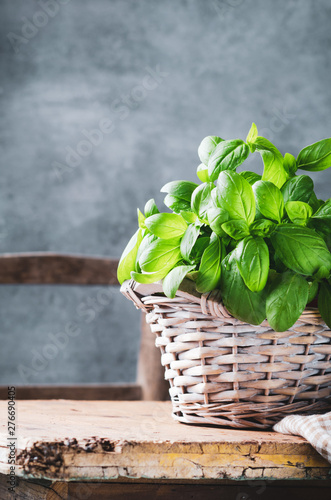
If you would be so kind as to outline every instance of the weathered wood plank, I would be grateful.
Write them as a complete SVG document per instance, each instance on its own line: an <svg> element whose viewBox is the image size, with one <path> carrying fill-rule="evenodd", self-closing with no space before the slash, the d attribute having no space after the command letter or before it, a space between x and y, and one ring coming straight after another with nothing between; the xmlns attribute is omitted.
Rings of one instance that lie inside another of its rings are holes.
<svg viewBox="0 0 331 500"><path fill-rule="evenodd" d="M33 253L6 254L0 255L0 284L62 284L85 285L118 285L116 273L118 263L118 259L102 257L93 257L81 255L73 255L37 252Z"/></svg>
<svg viewBox="0 0 331 500"><path fill-rule="evenodd" d="M69 497L69 484L65 482L53 482L47 481L37 482L18 479L15 489L15 495L8 490L7 476L0 474L0 496L1 500L24 500L66 500L70 498L79 498L79 496L75 497L72 492L72 497ZM77 493L80 491L77 487Z"/></svg>
<svg viewBox="0 0 331 500"><path fill-rule="evenodd" d="M331 466L302 438L269 432L245 431L185 425L174 421L171 417L171 404L167 402L120 402L116 401L98 402L72 401L21 401L17 400L18 437L17 471L22 478L39 478L59 480L84 480L88 481L150 478L156 480L161 478L182 480L205 479L265 480L272 479L328 479ZM7 473L7 447L6 406L2 405L0 415L0 473Z"/></svg>
<svg viewBox="0 0 331 500"><path fill-rule="evenodd" d="M142 395L142 389L140 385L134 383L130 384L103 384L84 384L62 385L45 385L23 386L16 386L16 399L24 400L39 399L45 400L56 399L85 400L114 400L118 401L123 400L140 400ZM7 386L0 386L0 400L7 399L8 391Z"/></svg>

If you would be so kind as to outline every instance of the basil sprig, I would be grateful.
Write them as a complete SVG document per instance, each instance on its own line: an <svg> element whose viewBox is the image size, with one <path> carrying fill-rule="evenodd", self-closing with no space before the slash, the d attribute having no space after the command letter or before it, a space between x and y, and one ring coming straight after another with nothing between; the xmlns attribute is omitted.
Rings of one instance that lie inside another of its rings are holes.
<svg viewBox="0 0 331 500"><path fill-rule="evenodd" d="M163 280L163 292L172 299L185 278L194 281L198 292L207 294L215 289L220 289L224 304L234 317L252 324L261 324L266 318L276 331L285 331L295 323L308 303L317 297L320 312L325 322L331 327L331 199L324 201L317 198L313 181L308 175L300 174L300 170L321 171L331 166L331 139L325 139L302 149L297 158L288 153L284 155L267 139L258 135L257 127L254 123L245 139L224 140L217 136L208 136L201 142L198 152L200 163L196 170L200 183L179 180L167 183L160 191L166 194L164 202L171 212L160 212L153 198L147 202L143 213L138 209L138 228L123 252L118 269L118 279L120 283L131 278L145 284ZM246 170L237 171L251 153L262 157L263 170L260 174Z"/></svg>

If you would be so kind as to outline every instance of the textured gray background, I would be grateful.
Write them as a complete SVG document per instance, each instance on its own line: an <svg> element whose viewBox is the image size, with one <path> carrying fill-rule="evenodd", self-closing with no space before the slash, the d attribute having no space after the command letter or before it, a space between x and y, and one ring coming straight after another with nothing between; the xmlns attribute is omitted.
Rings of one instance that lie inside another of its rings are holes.
<svg viewBox="0 0 331 500"><path fill-rule="evenodd" d="M199 0L64 0L53 17L40 16L40 2L29 0L2 0L0 6L1 73L0 90L1 119L0 124L1 169L0 184L0 252L55 251L119 256L136 225L136 207L141 207L153 195L161 206L162 198L159 188L172 178L194 180L198 161L196 150L204 135L215 134L226 138L245 137L253 119L262 134L274 141L281 151L295 154L306 145L331 135L330 109L331 5L330 0ZM134 379L139 336L139 316L131 304L114 291L104 301L98 288L1 286L0 291L0 383L129 381ZM58 163L64 165L67 147L76 149L84 138L82 131L98 128L101 119L111 120L113 130L74 168L67 168L59 176ZM331 171L313 175L319 197L330 197ZM72 322L80 329L75 337L57 336L68 340L65 348L55 347L53 335L63 331ZM158 66L163 75L154 86L146 76ZM254 155L247 165L258 171L261 167L259 158ZM32 31L26 25L26 19L43 25Z"/></svg>

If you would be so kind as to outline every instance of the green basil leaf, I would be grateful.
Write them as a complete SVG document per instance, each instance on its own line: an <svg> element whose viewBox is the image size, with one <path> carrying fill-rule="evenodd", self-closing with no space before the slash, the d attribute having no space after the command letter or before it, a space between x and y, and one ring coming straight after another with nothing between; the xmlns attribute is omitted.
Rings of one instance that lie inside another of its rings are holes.
<svg viewBox="0 0 331 500"><path fill-rule="evenodd" d="M232 238L236 240L240 240L240 239L244 238L250 234L249 228L245 220L233 220L222 224L222 229Z"/></svg>
<svg viewBox="0 0 331 500"><path fill-rule="evenodd" d="M254 143L256 149L261 155L264 165L264 170L262 180L271 182L280 189L289 177L283 165L284 160L283 157L276 147L269 141L262 137L257 137Z"/></svg>
<svg viewBox="0 0 331 500"><path fill-rule="evenodd" d="M318 305L319 311L323 319L329 328L331 328L331 286L328 282L324 281L320 284L320 288L318 300Z"/></svg>
<svg viewBox="0 0 331 500"><path fill-rule="evenodd" d="M140 257L144 251L148 248L153 241L156 241L157 237L153 234L148 231L148 233L145 232L145 233L139 246L138 251L136 256L136 260L135 271L141 271L140 267L139 262Z"/></svg>
<svg viewBox="0 0 331 500"><path fill-rule="evenodd" d="M316 280L315 280L311 282L308 282L309 287L309 291L308 295L307 304L314 300L317 295L319 287L319 282Z"/></svg>
<svg viewBox="0 0 331 500"><path fill-rule="evenodd" d="M219 143L210 157L208 164L208 170L209 176L211 181L215 181L219 176L220 172L227 170L235 170L238 166L242 164L249 154L249 147L242 140L236 139L238 140L231 140L223 141Z"/></svg>
<svg viewBox="0 0 331 500"><path fill-rule="evenodd" d="M212 190L215 189L215 185L211 182L207 182L209 183L204 183L197 187L192 194L191 205L193 212L197 214L199 218L203 219L207 219L207 212L212 203L211 194Z"/></svg>
<svg viewBox="0 0 331 500"><path fill-rule="evenodd" d="M270 325L275 331L280 332L288 330L299 318L306 306L309 292L309 286L306 280L300 275L288 271L278 276L273 282L270 287L266 302L266 308L267 318Z"/></svg>
<svg viewBox="0 0 331 500"><path fill-rule="evenodd" d="M209 182L210 180L208 172L208 168L205 164L201 163L197 168L197 175L201 182Z"/></svg>
<svg viewBox="0 0 331 500"><path fill-rule="evenodd" d="M195 223L197 219L197 215L193 212L191 211L181 211L180 214L184 219L187 223Z"/></svg>
<svg viewBox="0 0 331 500"><path fill-rule="evenodd" d="M152 243L142 254L139 260L139 263L142 270L147 273L151 273L165 269L167 274L181 259L180 244L178 239L172 240L166 240L158 239Z"/></svg>
<svg viewBox="0 0 331 500"><path fill-rule="evenodd" d="M258 174L254 172L247 171L243 171L238 174L240 175L246 179L249 183L251 185L260 180L261 180L261 175Z"/></svg>
<svg viewBox="0 0 331 500"><path fill-rule="evenodd" d="M138 229L134 235L131 238L124 250L120 259L119 264L117 270L117 277L120 284L122 284L126 280L131 278L131 271L134 271L135 269L136 258L139 246L142 240L142 230Z"/></svg>
<svg viewBox="0 0 331 500"><path fill-rule="evenodd" d="M313 211L310 205L306 203L299 201L288 201L285 206L286 211L291 221L296 224L302 225L306 225L307 222L312 215Z"/></svg>
<svg viewBox="0 0 331 500"><path fill-rule="evenodd" d="M270 220L266 219L260 219L255 221L251 224L249 228L251 235L255 236L266 237L270 236L270 235L274 230L276 228L276 224Z"/></svg>
<svg viewBox="0 0 331 500"><path fill-rule="evenodd" d="M320 171L326 169L331 166L331 137L317 142L313 144L308 146L301 150L298 156L297 161L298 168L305 170L312 171Z"/></svg>
<svg viewBox="0 0 331 500"><path fill-rule="evenodd" d="M329 225L331 222L331 198L330 198L319 208L313 216L314 219L321 219L325 221L329 221Z"/></svg>
<svg viewBox="0 0 331 500"><path fill-rule="evenodd" d="M191 206L190 202L187 201L172 195L167 194L164 200L164 204L173 211L179 214L182 211L189 211L191 210Z"/></svg>
<svg viewBox="0 0 331 500"><path fill-rule="evenodd" d="M297 170L296 160L294 156L292 154L288 153L287 152L284 156L284 158L283 165L285 170L290 177L294 176Z"/></svg>
<svg viewBox="0 0 331 500"><path fill-rule="evenodd" d="M307 203L311 206L313 210L313 215L320 207L320 206L324 204L324 203L325 202L321 203L321 200L318 200L316 195L314 191L313 191Z"/></svg>
<svg viewBox="0 0 331 500"><path fill-rule="evenodd" d="M243 219L249 224L253 223L255 216L255 203L254 194L251 185L241 176L234 172L226 171L220 173L215 194L215 202L223 214L224 222L231 220Z"/></svg>
<svg viewBox="0 0 331 500"><path fill-rule="evenodd" d="M155 235L160 238L165 239L169 239L180 238L185 232L187 228L187 224L181 215L176 214L162 213L158 213L160 214L155 214L149 217L145 220L145 224L148 229Z"/></svg>
<svg viewBox="0 0 331 500"><path fill-rule="evenodd" d="M163 280L162 287L163 285L163 291L166 296L170 298L174 298L179 287L186 275L196 267L193 265L190 266L184 265L173 268L170 272L169 272Z"/></svg>
<svg viewBox="0 0 331 500"><path fill-rule="evenodd" d="M251 152L254 152L256 147L254 143L256 139L258 136L258 131L255 123L252 123L251 129L250 130L248 134L246 139L246 143L249 145Z"/></svg>
<svg viewBox="0 0 331 500"><path fill-rule="evenodd" d="M200 160L203 164L208 165L208 163L210 156L213 152L218 144L224 140L219 137L215 136L206 136L202 141L198 149L198 153ZM206 182L208 181L204 181L202 182Z"/></svg>
<svg viewBox="0 0 331 500"><path fill-rule="evenodd" d="M193 191L198 187L198 184L192 182L186 181L182 181L173 181L168 183L162 187L160 191L167 193L172 196L190 202Z"/></svg>
<svg viewBox="0 0 331 500"><path fill-rule="evenodd" d="M246 286L253 292L258 292L263 290L267 282L269 271L269 251L267 246L263 239L259 237L253 237L249 236L240 241L235 252L235 257L237 261L238 268Z"/></svg>
<svg viewBox="0 0 331 500"><path fill-rule="evenodd" d="M190 255L195 244L198 238L200 232L200 228L194 224L190 224L187 228L183 237L181 241L180 249L183 257L185 261L190 261Z"/></svg>
<svg viewBox="0 0 331 500"><path fill-rule="evenodd" d="M265 310L266 295L265 290L258 292L252 292L248 289L243 280L240 273L235 256L235 251L223 258L221 269L221 287L222 301L229 312L236 318L244 322L255 325L259 325L266 317L266 308Z"/></svg>
<svg viewBox="0 0 331 500"><path fill-rule="evenodd" d="M284 213L284 203L282 194L280 190L272 183L267 181L262 180L255 183L252 188L255 196L256 205L258 210L263 216L276 221L280 223Z"/></svg>
<svg viewBox="0 0 331 500"><path fill-rule="evenodd" d="M159 210L156 204L154 199L150 199L145 205L144 209L145 217L148 217L155 214L159 213Z"/></svg>
<svg viewBox="0 0 331 500"><path fill-rule="evenodd" d="M285 204L289 201L300 201L308 203L310 198L313 193L314 184L312 179L306 175L302 175L293 177L287 181L281 189Z"/></svg>
<svg viewBox="0 0 331 500"><path fill-rule="evenodd" d="M167 274L169 270L167 268L156 272L146 273L141 273L133 271L131 273L131 278L137 282L141 283L146 284L154 283L164 278Z"/></svg>
<svg viewBox="0 0 331 500"><path fill-rule="evenodd" d="M280 224L275 230L270 237L273 246L278 256L285 265L290 269L305 276L312 276L319 271L322 266L331 271L331 255L324 241L314 230L294 224Z"/></svg>
<svg viewBox="0 0 331 500"><path fill-rule="evenodd" d="M210 243L203 253L199 269L199 273L198 277L196 281L196 287L198 292L203 293L209 292L217 287L219 283L221 271L221 263L222 257L225 253L225 249L221 241L217 235L213 234L210 240Z"/></svg>
<svg viewBox="0 0 331 500"><path fill-rule="evenodd" d="M138 222L139 228L144 229L146 228L145 224L145 220L146 218L138 208L137 210Z"/></svg>
<svg viewBox="0 0 331 500"><path fill-rule="evenodd" d="M205 250L208 246L210 242L210 237L209 237L203 236L205 237L199 237L194 246L192 250L190 255L191 261L197 264L200 264L202 256Z"/></svg>

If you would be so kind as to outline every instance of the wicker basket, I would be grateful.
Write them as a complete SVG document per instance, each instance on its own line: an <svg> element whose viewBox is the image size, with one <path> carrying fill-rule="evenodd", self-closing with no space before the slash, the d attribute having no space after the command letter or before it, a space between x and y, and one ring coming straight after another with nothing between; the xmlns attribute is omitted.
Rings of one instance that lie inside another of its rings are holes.
<svg viewBox="0 0 331 500"><path fill-rule="evenodd" d="M295 413L304 414L318 413L331 410L331 332L322 319L317 309L306 309L292 328L285 332L275 332L265 320L260 326L250 325L232 317L221 303L219 292L215 290L209 294L199 294L190 280L185 280L174 299L168 299L162 292L161 284L144 285L131 281L124 282L121 292L134 302L136 306L147 313L147 320L156 336L156 344L162 351L161 361L165 369L165 379L169 379L174 418L184 423L207 424L239 428L269 428L286 415Z"/></svg>

